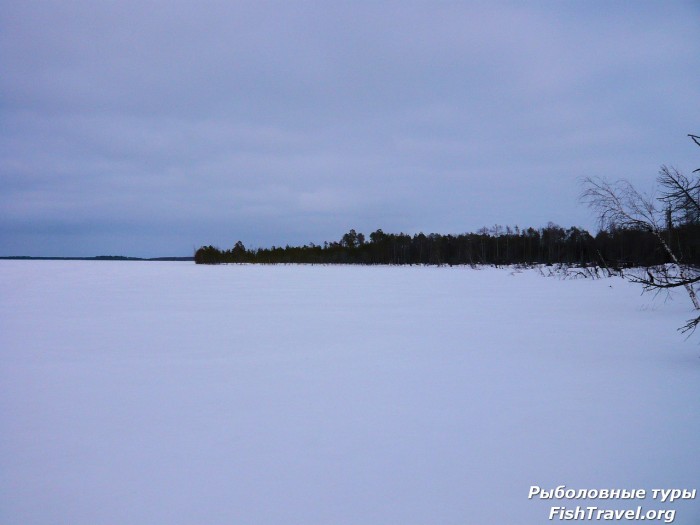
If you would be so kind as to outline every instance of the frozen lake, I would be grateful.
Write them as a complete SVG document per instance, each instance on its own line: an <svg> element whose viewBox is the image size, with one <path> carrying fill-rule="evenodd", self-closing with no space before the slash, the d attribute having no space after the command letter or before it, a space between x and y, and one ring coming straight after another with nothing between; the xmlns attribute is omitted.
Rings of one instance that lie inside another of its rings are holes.
<svg viewBox="0 0 700 525"><path fill-rule="evenodd" d="M9 525L68 523L73 525L236 524L546 524L552 505L676 509L675 524L700 523L700 499L662 503L651 500L528 500L529 486L599 489L700 489L700 333L686 341L675 329L691 316L688 299L679 293L673 301L656 300L620 279L563 280L507 269L316 266L206 266L172 262L0 261L0 524Z"/></svg>

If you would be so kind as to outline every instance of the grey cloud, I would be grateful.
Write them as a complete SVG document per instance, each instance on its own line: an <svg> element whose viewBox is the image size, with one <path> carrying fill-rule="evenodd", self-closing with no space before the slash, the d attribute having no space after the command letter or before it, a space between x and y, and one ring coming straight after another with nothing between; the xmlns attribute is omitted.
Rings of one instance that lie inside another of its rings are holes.
<svg viewBox="0 0 700 525"><path fill-rule="evenodd" d="M481 3L385 2L381 3L275 2L46 2L5 3L0 10L1 94L4 126L0 133L0 253L91 254L91 248L132 255L186 254L198 244L281 244L334 239L351 227L361 230L462 232L496 223L540 226L549 221L593 227L593 219L577 202L577 178L583 175L623 176L646 184L663 162L688 170L697 167L697 155L685 134L699 131L700 110L694 72L700 69L698 7L691 3Z"/></svg>

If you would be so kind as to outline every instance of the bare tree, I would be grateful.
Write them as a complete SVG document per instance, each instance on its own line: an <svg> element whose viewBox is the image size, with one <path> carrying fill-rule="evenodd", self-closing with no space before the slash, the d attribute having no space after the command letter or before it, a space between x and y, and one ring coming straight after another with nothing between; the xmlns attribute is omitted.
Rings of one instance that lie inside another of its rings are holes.
<svg viewBox="0 0 700 525"><path fill-rule="evenodd" d="M679 223L692 224L696 224L700 222L700 179L692 180L672 167L662 166L657 180L662 189L661 191L660 200L666 204L670 220ZM694 173L700 172L698 168Z"/></svg>
<svg viewBox="0 0 700 525"><path fill-rule="evenodd" d="M630 280L643 286L645 290L659 292L681 287L686 290L695 311L700 311L700 302L694 287L700 280L700 268L696 263L683 261L682 246L676 247L670 242L673 227L700 223L700 175L689 178L674 168L662 166L657 181L660 190L654 196L641 193L625 179L612 183L600 178L586 178L583 183L584 189L580 198L597 212L602 229L625 228L643 230L651 233L668 256L669 264L645 268L641 273L631 274ZM700 323L700 314L679 329L684 332L693 331ZM696 145L700 146L700 136L689 135ZM700 173L699 169L692 173Z"/></svg>

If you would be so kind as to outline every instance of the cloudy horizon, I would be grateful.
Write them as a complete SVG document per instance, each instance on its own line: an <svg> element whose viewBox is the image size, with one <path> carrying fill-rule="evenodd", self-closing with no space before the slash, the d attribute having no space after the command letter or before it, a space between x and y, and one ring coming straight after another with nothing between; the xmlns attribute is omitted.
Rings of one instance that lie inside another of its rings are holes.
<svg viewBox="0 0 700 525"><path fill-rule="evenodd" d="M541 227L550 222L596 230L594 216L578 200L581 177L627 178L643 190L650 190L660 165L671 165L688 174L700 165L700 151L686 135L700 132L700 5L696 2L228 2L76 2L5 2L0 5L0 86L4 124L0 132L0 255L61 256L127 255L140 257L189 256L201 245L232 246L238 239L253 247L337 240L351 228L361 231L463 233L496 224Z"/></svg>

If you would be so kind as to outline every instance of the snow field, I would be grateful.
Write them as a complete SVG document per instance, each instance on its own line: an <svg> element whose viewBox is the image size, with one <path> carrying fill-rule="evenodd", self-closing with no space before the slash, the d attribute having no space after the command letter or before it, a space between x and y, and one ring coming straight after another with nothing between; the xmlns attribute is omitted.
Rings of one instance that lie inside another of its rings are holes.
<svg viewBox="0 0 700 525"><path fill-rule="evenodd" d="M551 505L597 505L602 508L675 508L677 525L700 521L700 500L658 504L643 502L527 500L529 486L585 488L700 488L700 362L697 335L687 341L675 331L690 315L688 299L679 294L673 301L656 300L620 279L564 280L543 277L530 270L415 267L293 266L202 266L175 262L0 261L0 523L11 525L58 523L87 524L546 524Z"/></svg>

